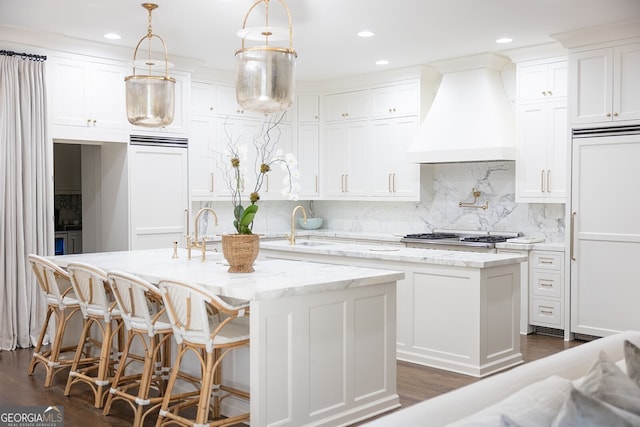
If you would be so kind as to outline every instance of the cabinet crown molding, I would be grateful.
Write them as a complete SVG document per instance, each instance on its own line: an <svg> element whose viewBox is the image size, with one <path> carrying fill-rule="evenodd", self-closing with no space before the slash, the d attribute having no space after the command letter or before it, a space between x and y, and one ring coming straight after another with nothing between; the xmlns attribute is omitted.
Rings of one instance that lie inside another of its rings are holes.
<svg viewBox="0 0 640 427"><path fill-rule="evenodd" d="M568 49L573 49L590 46L595 44L619 41L640 37L640 19L626 21L603 25L584 28L577 30L568 32L552 34L551 37L559 42Z"/></svg>

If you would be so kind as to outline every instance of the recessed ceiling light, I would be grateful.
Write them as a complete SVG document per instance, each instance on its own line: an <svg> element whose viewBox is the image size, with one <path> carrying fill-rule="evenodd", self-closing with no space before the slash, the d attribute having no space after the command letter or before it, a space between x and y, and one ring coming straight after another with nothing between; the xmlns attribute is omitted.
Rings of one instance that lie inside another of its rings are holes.
<svg viewBox="0 0 640 427"><path fill-rule="evenodd" d="M383 59L381 60L376 61L376 65L388 65L390 61L386 60Z"/></svg>
<svg viewBox="0 0 640 427"><path fill-rule="evenodd" d="M506 37L501 37L503 38L498 38L496 41L496 43L503 44L510 43L512 42L512 38Z"/></svg>
<svg viewBox="0 0 640 427"><path fill-rule="evenodd" d="M113 33L106 33L108 34L104 34L104 36L106 39L113 40L117 40L121 39L121 36L119 34Z"/></svg>
<svg viewBox="0 0 640 427"><path fill-rule="evenodd" d="M371 31L367 30L364 30L359 32L356 34L360 37L366 38L367 37L371 37L375 35L376 34Z"/></svg>

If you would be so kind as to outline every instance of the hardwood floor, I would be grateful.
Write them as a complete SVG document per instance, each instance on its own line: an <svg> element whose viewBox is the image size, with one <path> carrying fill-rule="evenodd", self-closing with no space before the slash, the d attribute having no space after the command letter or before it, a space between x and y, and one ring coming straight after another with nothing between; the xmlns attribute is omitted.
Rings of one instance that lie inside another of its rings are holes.
<svg viewBox="0 0 640 427"><path fill-rule="evenodd" d="M130 425L132 411L125 403L119 402L113 406L111 415L103 416L100 411L93 407L93 398L88 388L84 389L79 385L72 389L71 396L65 397L63 393L66 380L66 370L56 376L51 387L44 389L44 369L39 366L31 377L26 374L33 349L20 349L15 351L0 351L0 406L15 405L59 405L64 407L65 427L92 425L92 427L125 426ZM471 383L481 379L404 362L397 362L398 391L402 408ZM521 337L521 348L525 362L529 362L580 344L580 341L566 342L559 338L534 334ZM146 421L145 426L155 426L155 418Z"/></svg>

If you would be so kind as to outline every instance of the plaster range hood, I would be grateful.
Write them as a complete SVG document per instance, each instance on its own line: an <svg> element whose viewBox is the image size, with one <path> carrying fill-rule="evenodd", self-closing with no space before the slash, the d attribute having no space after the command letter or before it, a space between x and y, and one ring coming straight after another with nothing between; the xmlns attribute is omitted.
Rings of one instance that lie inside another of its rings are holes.
<svg viewBox="0 0 640 427"><path fill-rule="evenodd" d="M515 142L515 115L507 98L500 72L509 61L506 57L489 53L454 59L433 64L442 74L442 79L430 110L407 151L407 155L409 163L441 163L510 160L515 160L516 153Z"/></svg>

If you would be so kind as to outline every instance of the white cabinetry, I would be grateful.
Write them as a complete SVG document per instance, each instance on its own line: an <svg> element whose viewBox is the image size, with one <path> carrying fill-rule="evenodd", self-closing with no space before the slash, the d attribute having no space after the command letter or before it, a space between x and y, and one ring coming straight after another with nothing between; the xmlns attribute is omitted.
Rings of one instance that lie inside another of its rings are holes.
<svg viewBox="0 0 640 427"><path fill-rule="evenodd" d="M224 180L222 169L218 163L221 159L221 151L218 145L217 123L216 86L208 83L193 82L192 86L188 152L189 156L189 179L190 193L193 200L210 200L223 196L230 196Z"/></svg>
<svg viewBox="0 0 640 427"><path fill-rule="evenodd" d="M552 99L567 98L568 75L567 77L568 68L566 59L558 59L560 60L536 61L532 61L518 64L517 86L518 90L517 97L519 102L542 101Z"/></svg>
<svg viewBox="0 0 640 427"><path fill-rule="evenodd" d="M296 110L297 114L296 119L298 123L319 123L319 95L298 95L296 98Z"/></svg>
<svg viewBox="0 0 640 427"><path fill-rule="evenodd" d="M115 61L101 60L92 57L70 56L52 56L48 65L50 76L50 90L52 138L110 141L119 141L124 142L128 140L126 112L124 79L126 71L124 65Z"/></svg>
<svg viewBox="0 0 640 427"><path fill-rule="evenodd" d="M187 150L183 148L131 145L129 149L129 177L130 195L129 199L131 228L130 233L130 250L172 247L172 242L178 241L180 246L184 246L185 224L186 220L185 211L188 207L188 185Z"/></svg>
<svg viewBox="0 0 640 427"><path fill-rule="evenodd" d="M636 188L640 180L640 168L636 165L640 155L640 134L631 134L614 137L595 136L575 138L573 142L572 175L572 194L569 208L572 215L568 235L573 239L570 243L571 285L571 332L599 336L609 335L629 329L640 330L640 317L637 312L640 299L640 288L638 280L638 262L640 258L640 223L638 219L640 204Z"/></svg>
<svg viewBox="0 0 640 427"><path fill-rule="evenodd" d="M367 89L327 95L325 98L325 112L324 117L327 122L334 121L357 120L367 118Z"/></svg>
<svg viewBox="0 0 640 427"><path fill-rule="evenodd" d="M420 112L420 93L419 82L408 82L373 88L371 91L371 101L372 107L371 118L382 118L408 116L418 115Z"/></svg>
<svg viewBox="0 0 640 427"><path fill-rule="evenodd" d="M564 329L564 317L563 313L564 299L564 253L557 251L548 251L532 250L530 253L530 275L529 279L530 287L530 305L529 309L530 317L530 323L534 325L559 329Z"/></svg>
<svg viewBox="0 0 640 427"><path fill-rule="evenodd" d="M417 116L412 116L394 119L372 120L372 171L369 175L372 183L371 195L381 197L404 198L412 200L419 200L420 180L420 165L406 163L406 149L413 137L419 125Z"/></svg>
<svg viewBox="0 0 640 427"><path fill-rule="evenodd" d="M297 129L297 148L296 153L300 175L300 198L317 198L320 193L320 169L319 154L320 150L319 135L319 129L318 125L310 124L298 124Z"/></svg>
<svg viewBox="0 0 640 427"><path fill-rule="evenodd" d="M571 90L571 124L601 123L634 120L640 120L640 62L640 43L634 43L619 46L573 52L570 56Z"/></svg>
<svg viewBox="0 0 640 427"><path fill-rule="evenodd" d="M362 121L344 123L327 124L324 145L324 164L323 176L325 177L326 195L341 198L358 198L366 195L369 166L368 156L370 151L367 142L367 121Z"/></svg>
<svg viewBox="0 0 640 427"><path fill-rule="evenodd" d="M517 113L518 145L516 168L516 175L517 202L555 202L564 203L566 199L566 185L568 130L566 100L519 105Z"/></svg>
<svg viewBox="0 0 640 427"><path fill-rule="evenodd" d="M517 129L516 194L516 201L523 202L564 203L566 199L566 184L568 131L567 118L566 79L567 60L556 60L548 62L540 61L518 64L518 88Z"/></svg>

